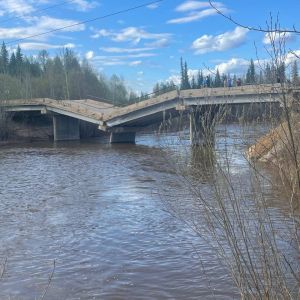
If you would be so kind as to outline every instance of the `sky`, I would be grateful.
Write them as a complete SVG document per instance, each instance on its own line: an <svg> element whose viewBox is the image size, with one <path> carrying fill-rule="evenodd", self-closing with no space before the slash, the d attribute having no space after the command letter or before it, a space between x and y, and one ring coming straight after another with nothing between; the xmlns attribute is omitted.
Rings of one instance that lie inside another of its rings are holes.
<svg viewBox="0 0 300 300"><path fill-rule="evenodd" d="M187 61L190 74L195 74L200 68L206 72L215 72L218 68L221 73L240 75L246 71L250 59L265 61L269 58L268 51L270 46L264 33L250 31L231 22L220 15L204 1L188 0L166 0L119 14L113 13L152 2L152 0L0 0L0 40L6 43L10 51L14 51L19 43L24 54L36 56L40 50L45 49L53 56L60 53L64 47L72 48L81 59L87 59L96 70L109 76L116 74L123 77L128 87L135 91L150 92L156 82L173 79L177 84L180 68L180 57ZM300 28L299 12L300 8L300 0L283 1L273 0L226 0L213 2L217 8L243 25L266 27L266 22L270 20L270 12L275 19L278 16L282 28ZM287 34L286 39L286 48L300 54L300 35ZM112 16L74 26L70 25L112 14ZM62 27L67 28L46 34L42 34Z"/></svg>

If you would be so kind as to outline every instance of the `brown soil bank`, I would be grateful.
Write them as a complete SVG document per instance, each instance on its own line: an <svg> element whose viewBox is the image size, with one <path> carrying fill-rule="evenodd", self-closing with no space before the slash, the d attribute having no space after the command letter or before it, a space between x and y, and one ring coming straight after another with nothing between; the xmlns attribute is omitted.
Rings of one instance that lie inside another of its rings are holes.
<svg viewBox="0 0 300 300"><path fill-rule="evenodd" d="M258 160L262 162L268 162L276 164L276 163L281 162L287 159L292 155L293 157L294 150L293 148L294 146L297 153L300 145L300 116L298 115L293 117L293 120L291 124L291 129L290 131L287 121L283 122L278 126L270 131L269 133L262 137L253 145L247 150L247 158L252 159Z"/></svg>
<svg viewBox="0 0 300 300"><path fill-rule="evenodd" d="M267 134L259 139L256 143L247 150L247 155L250 160L266 163L274 168L272 173L276 178L280 178L281 186L277 188L282 188L297 204L299 210L300 192L300 156L299 152L300 148L300 114L293 114L292 120L290 126L286 121L281 123L279 126L273 129Z"/></svg>

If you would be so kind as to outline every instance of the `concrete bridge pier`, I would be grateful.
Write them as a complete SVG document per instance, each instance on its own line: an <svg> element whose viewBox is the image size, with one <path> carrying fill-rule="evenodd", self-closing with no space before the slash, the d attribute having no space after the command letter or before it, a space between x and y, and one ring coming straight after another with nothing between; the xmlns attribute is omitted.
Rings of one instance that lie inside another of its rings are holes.
<svg viewBox="0 0 300 300"><path fill-rule="evenodd" d="M79 120L74 118L62 115L53 115L53 125L54 137L54 141L79 140L80 139Z"/></svg>
<svg viewBox="0 0 300 300"><path fill-rule="evenodd" d="M136 131L131 129L118 128L110 133L110 143L122 143L135 144Z"/></svg>
<svg viewBox="0 0 300 300"><path fill-rule="evenodd" d="M211 107L204 107L200 107L192 108L190 112L190 141L192 146L208 146L214 144L215 134L215 127L216 109Z"/></svg>

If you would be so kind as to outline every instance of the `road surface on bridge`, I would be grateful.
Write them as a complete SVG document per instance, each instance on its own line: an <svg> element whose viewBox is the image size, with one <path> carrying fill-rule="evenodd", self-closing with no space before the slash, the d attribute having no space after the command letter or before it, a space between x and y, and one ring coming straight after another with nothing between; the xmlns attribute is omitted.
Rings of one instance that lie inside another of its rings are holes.
<svg viewBox="0 0 300 300"><path fill-rule="evenodd" d="M99 125L99 129L104 131L114 127L123 126L128 126L130 127L148 125L158 120L158 114L172 110L184 110L191 106L204 105L212 105L221 104L226 105L276 102L280 101L279 97L280 93L280 85L251 85L228 88L211 88L195 89L179 91L173 91L124 107L119 107L103 102L88 99L82 100L55 100L46 98L9 100L5 102L6 110L14 112L39 111L44 114L49 113L58 114Z"/></svg>

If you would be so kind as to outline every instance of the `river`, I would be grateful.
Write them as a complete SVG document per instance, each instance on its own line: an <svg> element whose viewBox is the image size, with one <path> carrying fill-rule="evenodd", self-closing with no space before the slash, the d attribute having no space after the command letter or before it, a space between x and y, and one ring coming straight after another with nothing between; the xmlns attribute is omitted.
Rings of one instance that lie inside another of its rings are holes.
<svg viewBox="0 0 300 300"><path fill-rule="evenodd" d="M168 183L173 181L175 174L163 155L165 143L151 134L139 134L136 145L109 145L98 140L62 143L42 142L1 147L0 154L0 262L7 260L3 277L0 281L0 299L40 299L48 285L48 279L55 265L54 273L44 299L239 299L238 295L226 268L220 262L208 244L166 210L159 191L168 188ZM227 127L219 126L216 141L219 149L223 148L225 130L230 142L226 146L232 154L233 164L236 171L243 173L247 167L243 154L246 149L241 137L244 132L240 126L234 124ZM259 133L249 130L247 141L249 142ZM175 134L169 134L168 140L175 139Z"/></svg>

